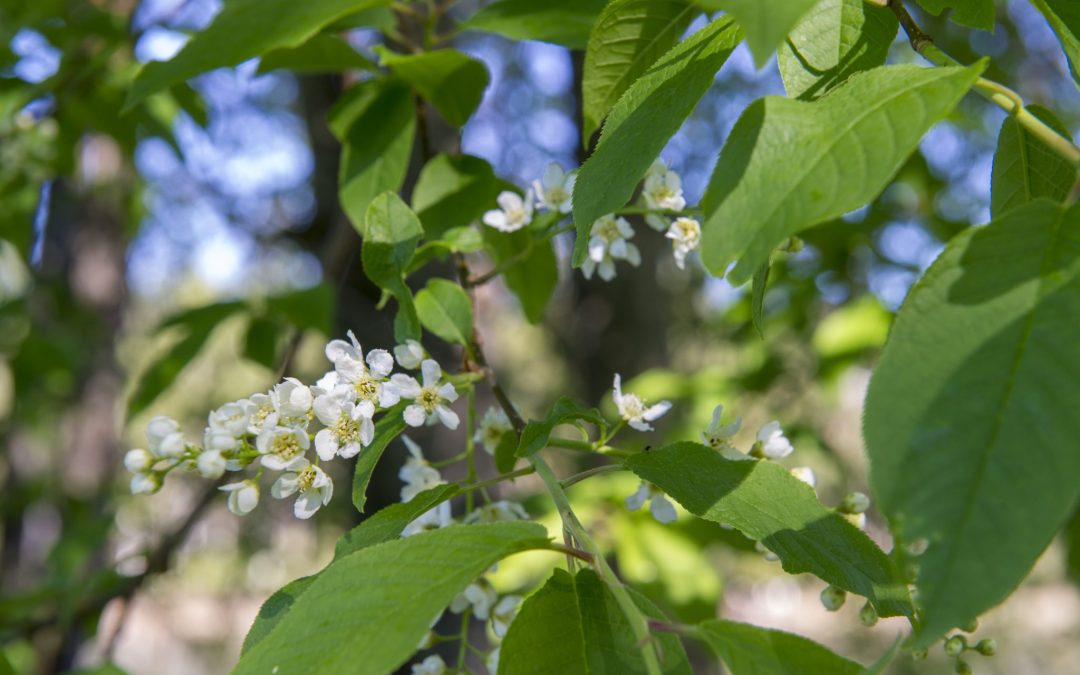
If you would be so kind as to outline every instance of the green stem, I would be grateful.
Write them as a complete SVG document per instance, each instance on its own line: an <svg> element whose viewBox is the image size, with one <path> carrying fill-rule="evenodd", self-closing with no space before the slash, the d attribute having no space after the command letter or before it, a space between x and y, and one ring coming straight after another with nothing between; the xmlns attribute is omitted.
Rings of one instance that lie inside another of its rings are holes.
<svg viewBox="0 0 1080 675"><path fill-rule="evenodd" d="M477 475L475 457L475 437L476 409L474 388L470 388L467 393L466 438L466 451L467 468L466 481L470 483L475 481ZM466 513L471 513L474 505L474 497L473 492L466 492Z"/></svg>
<svg viewBox="0 0 1080 675"><path fill-rule="evenodd" d="M593 476L610 472L626 470L624 466L620 464L610 464L586 470L563 479L560 483L564 489Z"/></svg>
<svg viewBox="0 0 1080 675"><path fill-rule="evenodd" d="M659 675L660 671L659 659L649 631L648 619L634 603L627 590L607 563L602 551L577 518L573 511L568 498L555 474L540 454L536 453L529 458L537 473L543 481L558 510L565 529L571 532L583 550L593 556L593 564L600 579L608 586L628 621L641 651L646 670L651 675Z"/></svg>
<svg viewBox="0 0 1080 675"><path fill-rule="evenodd" d="M470 492L483 489L490 486L495 485L514 478L531 474L535 472L534 467L526 467L482 481L466 485L461 487L460 492Z"/></svg>
<svg viewBox="0 0 1080 675"><path fill-rule="evenodd" d="M456 666L456 672L460 674L465 673L464 667L469 643L468 638L469 621L471 616L472 607L468 606L462 614L461 627L459 635L459 651Z"/></svg>

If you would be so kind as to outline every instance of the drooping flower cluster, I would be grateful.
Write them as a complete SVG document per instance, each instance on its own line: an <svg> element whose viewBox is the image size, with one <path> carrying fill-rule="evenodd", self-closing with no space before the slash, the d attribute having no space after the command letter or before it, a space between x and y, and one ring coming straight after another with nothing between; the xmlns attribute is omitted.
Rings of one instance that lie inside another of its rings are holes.
<svg viewBox="0 0 1080 675"><path fill-rule="evenodd" d="M255 465L256 475L223 485L231 512L244 516L256 507L260 498L260 478L266 470L279 473L269 491L278 500L295 496L294 513L298 518L309 518L333 498L334 482L319 463L358 456L374 439L374 417L407 399L413 402L402 411L405 422L413 427L440 422L452 429L458 426L458 416L448 407L458 396L453 384L445 381L441 368L415 340L394 348L398 364L407 370L421 368L423 384L405 373L392 374L396 357L379 348L365 353L351 331L348 341L336 339L326 344L325 353L333 368L310 387L295 378L286 378L268 391L226 404L210 413L201 446L185 440L178 422L167 417L154 417L147 426L147 448L132 449L125 455L125 466L132 472L131 489L134 494L156 493L168 473L177 468L195 471L207 478L217 480L227 472L240 472Z"/></svg>

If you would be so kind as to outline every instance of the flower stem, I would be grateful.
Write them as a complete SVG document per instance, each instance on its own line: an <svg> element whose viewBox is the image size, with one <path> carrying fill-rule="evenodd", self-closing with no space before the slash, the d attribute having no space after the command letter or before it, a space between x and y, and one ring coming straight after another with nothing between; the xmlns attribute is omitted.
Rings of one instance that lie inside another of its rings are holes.
<svg viewBox="0 0 1080 675"><path fill-rule="evenodd" d="M475 445L475 431L476 416L475 393L474 387L469 387L467 394L466 436L466 451L467 468L466 481L470 484L476 480ZM473 492L466 492L466 513L471 513L474 506L474 497Z"/></svg>
<svg viewBox="0 0 1080 675"><path fill-rule="evenodd" d="M593 468L570 476L559 482L564 489L593 476L609 472L626 470L624 466L620 464L611 464Z"/></svg>
<svg viewBox="0 0 1080 675"><path fill-rule="evenodd" d="M460 492L466 493L482 489L518 477L531 474L535 472L534 468L530 466L507 473L482 481L465 485L461 487Z"/></svg>
<svg viewBox="0 0 1080 675"><path fill-rule="evenodd" d="M469 623L471 616L472 606L466 608L462 615L461 624L461 629L459 635L459 649L456 667L456 672L460 674L465 673L464 667L469 643L468 637Z"/></svg>

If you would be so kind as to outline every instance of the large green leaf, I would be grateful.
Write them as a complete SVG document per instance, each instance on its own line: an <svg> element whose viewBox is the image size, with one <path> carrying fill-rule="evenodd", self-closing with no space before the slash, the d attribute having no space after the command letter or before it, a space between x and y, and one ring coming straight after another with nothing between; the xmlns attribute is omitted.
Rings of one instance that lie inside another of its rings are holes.
<svg viewBox="0 0 1080 675"><path fill-rule="evenodd" d="M1042 12L1057 35L1070 64L1072 73L1075 80L1080 84L1080 4L1072 0L1031 0L1032 4Z"/></svg>
<svg viewBox="0 0 1080 675"><path fill-rule="evenodd" d="M773 674L794 675L859 675L864 671L863 666L838 655L822 645L801 636L778 630L768 629L752 625L723 620L710 620L699 625L699 634L720 658L732 675L769 675Z"/></svg>
<svg viewBox="0 0 1080 675"><path fill-rule="evenodd" d="M298 47L332 22L361 10L388 5L391 0L307 0L303 2L292 0L228 0L221 12L208 27L195 35L170 61L146 63L136 77L125 103L125 109L130 109L149 95L209 70L235 65L278 48Z"/></svg>
<svg viewBox="0 0 1080 675"><path fill-rule="evenodd" d="M794 98L812 99L820 96L856 72L883 65L898 29L898 22L891 10L859 0L820 0L792 31L788 39L778 52L778 64L788 95Z"/></svg>
<svg viewBox="0 0 1080 675"><path fill-rule="evenodd" d="M938 16L946 9L951 9L950 19L955 22L973 28L989 31L993 31L995 24L995 13L994 0L917 0L924 9Z"/></svg>
<svg viewBox="0 0 1080 675"><path fill-rule="evenodd" d="M376 465L390 442L396 438L404 429L406 425L403 416L404 405L398 405L385 412L383 416L375 425L373 440L367 447L363 448L357 459L354 474L352 490L352 500L355 507L362 513L365 505L367 488Z"/></svg>
<svg viewBox="0 0 1080 675"><path fill-rule="evenodd" d="M506 286L517 296L528 322L537 323L542 320L544 311L558 283L558 266L552 242L546 239L539 240L530 229L523 229L510 233L504 233L485 226L481 232L487 251L495 265L506 265L503 275Z"/></svg>
<svg viewBox="0 0 1080 675"><path fill-rule="evenodd" d="M497 179L488 161L469 155L452 156L439 154L428 162L421 171L412 195L412 205L423 224L426 238L430 239L439 237L450 228L467 226L480 218L486 210L493 208L496 198L504 184Z"/></svg>
<svg viewBox="0 0 1080 675"><path fill-rule="evenodd" d="M596 219L625 205L645 172L712 83L716 73L740 40L740 32L727 17L713 22L670 50L654 64L645 75L636 80L614 106L607 118L596 150L581 168L574 190L574 217L577 233L573 257L573 265L579 265L585 260L589 230Z"/></svg>
<svg viewBox="0 0 1080 675"><path fill-rule="evenodd" d="M783 42L788 34L813 7L818 0L716 0L715 4L729 13L742 27L746 34L746 40L758 68L762 67Z"/></svg>
<svg viewBox="0 0 1080 675"><path fill-rule="evenodd" d="M404 275L416 250L416 245L424 233L419 219L395 192L385 192L372 201L367 211L363 233L364 240L361 252L361 260L365 274L378 286L395 297L399 304L399 310L395 323L395 338L402 342L406 339L420 339L420 326L411 291L404 281Z"/></svg>
<svg viewBox="0 0 1080 675"><path fill-rule="evenodd" d="M778 464L765 460L728 460L715 450L696 443L682 442L632 456L625 464L642 478L658 486L692 513L707 520L730 525L752 538L760 541L779 557L784 569L790 573L810 572L833 585L869 598L882 616L912 615L908 591L889 557L864 533L835 512L825 508L818 500L813 490Z"/></svg>
<svg viewBox="0 0 1080 675"><path fill-rule="evenodd" d="M1009 116L1003 121L994 158L991 183L991 216L995 218L1016 207L1030 202L1040 197L1044 197L1060 202L1066 198L1077 177L1077 170L1073 165L1020 126L1013 117ZM1050 111L1037 106L1028 106L1030 111L1068 139L1072 137Z"/></svg>
<svg viewBox="0 0 1080 675"><path fill-rule="evenodd" d="M647 68L676 44L695 16L702 11L685 0L613 0L603 10L588 36L588 45L585 54L582 85L583 139L589 139L612 107L635 80L645 73Z"/></svg>
<svg viewBox="0 0 1080 675"><path fill-rule="evenodd" d="M1080 316L1080 212L1043 199L1011 211L985 227L968 230L957 236L909 294L897 318L867 393L864 431L871 460L872 483L881 510L889 516L900 541L927 540L928 550L918 558L918 597L924 616L917 642L923 646L955 626L962 625L1009 595L1065 522L1080 496L1080 453L1075 451L1080 425L1075 405L1080 399L1080 341L1075 339L1076 316Z"/></svg>
<svg viewBox="0 0 1080 675"><path fill-rule="evenodd" d="M298 73L311 73L334 72L355 69L376 70L374 63L359 53L344 40L336 35L322 34L314 37L298 46L276 49L264 55L260 60L258 73L263 73L282 68L289 69Z"/></svg>
<svg viewBox="0 0 1080 675"><path fill-rule="evenodd" d="M632 629L609 589L590 568L573 575L556 568L545 585L525 601L501 644L499 675L546 675L550 673L565 675L612 673L625 674L646 672ZM655 641L663 659L662 672L688 674L692 672L683 647L675 634L656 634ZM636 593L631 597L646 615L659 620L667 620L652 603Z"/></svg>
<svg viewBox="0 0 1080 675"><path fill-rule="evenodd" d="M445 49L406 55L396 53L383 49L378 49L382 64L387 67L398 77L412 85L421 96L435 107L447 122L456 127L462 127L480 103L489 80L487 68L483 63L457 50Z"/></svg>
<svg viewBox="0 0 1080 675"><path fill-rule="evenodd" d="M370 546L398 538L408 524L429 510L457 494L458 486L453 483L435 487L420 493L408 502L394 504L379 511L345 534L338 541L335 550L335 560ZM281 621L300 595L315 581L317 574L294 580L270 596L263 604L243 643L242 652L246 652L265 637Z"/></svg>
<svg viewBox="0 0 1080 675"><path fill-rule="evenodd" d="M431 621L465 586L503 557L523 550L549 547L545 529L536 523L510 522L444 528L364 548L332 562L294 601L286 616L262 639L241 657L234 674L299 673L318 675L361 671L370 674L389 673L399 667L416 651L417 643L427 634Z"/></svg>
<svg viewBox="0 0 1080 675"><path fill-rule="evenodd" d="M983 63L969 68L923 68L911 65L885 66L856 74L822 98L810 102L770 96L751 104L738 120L720 156L703 199L704 214L702 253L704 264L714 275L723 275L732 259L739 258L730 279L739 285L747 280L784 238L862 206L880 193L929 129L948 114L977 79Z"/></svg>
<svg viewBox="0 0 1080 675"><path fill-rule="evenodd" d="M395 80L377 79L358 84L335 107L331 114L330 126L340 132L343 148L339 172L339 192L343 209L354 226L359 230L363 228L369 205L376 196L385 191L396 191L402 186L410 158L416 122L413 95L408 87Z"/></svg>
<svg viewBox="0 0 1080 675"><path fill-rule="evenodd" d="M517 40L536 40L554 43L573 49L584 49L592 27L607 0L549 0L539 3L534 0L499 0L484 7L470 18L459 24L461 28L493 33Z"/></svg>
<svg viewBox="0 0 1080 675"><path fill-rule="evenodd" d="M469 296L461 286L445 279L433 278L427 283L426 287L417 293L415 301L418 316L422 325L437 336L448 342L466 346L471 344L473 337L473 316Z"/></svg>

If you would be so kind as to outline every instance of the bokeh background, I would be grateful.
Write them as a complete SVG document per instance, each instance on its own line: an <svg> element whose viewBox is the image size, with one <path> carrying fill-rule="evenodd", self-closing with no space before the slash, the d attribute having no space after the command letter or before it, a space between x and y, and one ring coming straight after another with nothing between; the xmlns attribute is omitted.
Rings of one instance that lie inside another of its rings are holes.
<svg viewBox="0 0 1080 675"><path fill-rule="evenodd" d="M220 10L220 0L0 0L0 634L4 653L19 672L61 672L111 661L133 675L227 672L262 601L278 587L329 562L335 540L360 518L343 497L307 523L293 519L289 505L268 498L243 521L226 512L224 498L197 477L172 476L156 497L130 497L121 459L126 448L142 445L145 422L155 413L177 417L195 437L213 406L270 387L284 371L312 382L328 368L321 347L351 328L367 348L392 346L391 316L374 310L380 295L358 269L359 240L336 201L339 147L325 125L335 98L364 73L302 75L261 70L257 60L203 75L182 95L156 99L126 116L118 111L139 62L167 59ZM906 291L954 233L987 220L992 153L1003 112L970 96L950 120L933 129L884 194L870 206L807 232L802 252L779 256L765 302L765 340L751 328L747 290L708 276L696 261L678 270L662 236L635 221L644 263L638 270L622 266L614 283L586 280L563 263L555 296L542 323L530 325L498 282L481 289L480 319L489 357L526 414L539 417L561 393L612 410L608 390L617 371L644 397L676 404L654 434L630 437L630 446L697 437L718 402L744 418L743 447L761 422L779 418L796 444L789 464L813 466L826 505L868 484L859 428L861 405L871 366ZM785 575L740 536L686 516L665 527L621 504L637 485L629 475L606 474L572 489L584 520L616 554L620 573L682 622L722 615L801 633L869 663L904 629L895 619L863 629L855 601L831 615L818 602L819 580ZM452 44L486 63L492 77L483 102L459 139L435 126L438 147L481 156L505 179L526 187L553 160L570 170L583 159L577 110L582 56L557 46L464 31ZM1080 596L1072 580L1079 566L1069 536L1053 543L1020 591L984 618L977 634L998 639L999 656L972 659L978 673L1073 673L1080 656ZM994 33L962 30L936 17L917 16L944 49L964 62L991 56L989 75L1057 113L1071 130L1080 131L1080 97L1046 21L1024 0L1002 1ZM727 134L745 105L759 96L784 93L774 61L758 71L741 47L662 156L683 178L689 204L697 203ZM375 508L397 501L404 447L396 442L375 474L369 503ZM552 560L524 555L504 564L495 580L501 591L517 591L541 580ZM528 477L501 491L557 530L556 519ZM463 431L414 434L431 458L449 457L463 448ZM893 673L947 671L939 646L925 664L899 658ZM360 28L345 33L352 46L369 56L380 34ZM553 458L562 473L589 468L588 460L569 454ZM871 510L868 530L888 546L881 519ZM899 36L890 61L915 58ZM479 3L456 2L450 17L467 17ZM431 344L444 364L453 366L456 355ZM719 672L697 651L701 672ZM572 240L556 242L564 263ZM495 471L484 455L481 476Z"/></svg>

